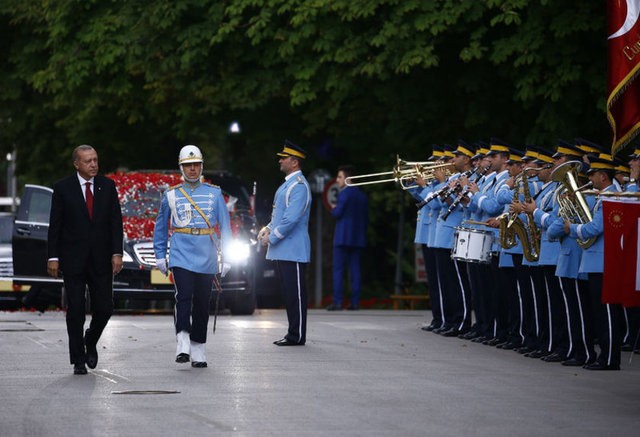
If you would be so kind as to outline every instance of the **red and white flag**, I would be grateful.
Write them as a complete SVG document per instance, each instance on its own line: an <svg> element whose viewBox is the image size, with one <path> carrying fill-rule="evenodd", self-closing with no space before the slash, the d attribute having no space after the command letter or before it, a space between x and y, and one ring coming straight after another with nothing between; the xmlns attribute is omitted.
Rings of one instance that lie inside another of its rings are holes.
<svg viewBox="0 0 640 437"><path fill-rule="evenodd" d="M640 133L640 81L637 77L640 72L640 0L607 0L608 16L608 67L607 90L607 117L612 130L613 137L612 146L612 155L616 154Z"/></svg>
<svg viewBox="0 0 640 437"><path fill-rule="evenodd" d="M640 202L632 200L610 200L604 199L603 204L604 248L604 265L602 303L616 303L628 307L640 306L640 250L638 238L640 227Z"/></svg>

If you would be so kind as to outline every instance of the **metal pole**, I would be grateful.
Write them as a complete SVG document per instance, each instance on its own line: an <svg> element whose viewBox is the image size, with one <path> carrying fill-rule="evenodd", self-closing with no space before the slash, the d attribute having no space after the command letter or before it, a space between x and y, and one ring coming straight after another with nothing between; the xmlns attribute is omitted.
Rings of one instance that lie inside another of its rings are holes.
<svg viewBox="0 0 640 437"><path fill-rule="evenodd" d="M322 271L322 200L321 195L318 195L315 203L316 207L316 233L315 268L316 272L315 277L315 307L317 308L321 306L323 288Z"/></svg>
<svg viewBox="0 0 640 437"><path fill-rule="evenodd" d="M402 191L398 191L398 218L397 241L397 245L396 254L397 252L394 286L394 294L401 294L402 290L402 269L403 247L403 237L404 215L404 211Z"/></svg>
<svg viewBox="0 0 640 437"><path fill-rule="evenodd" d="M11 210L14 214L17 210L17 185L16 181L15 172L17 152L15 146L10 154L9 153L10 159L8 160L7 171L7 197L10 197L12 200Z"/></svg>

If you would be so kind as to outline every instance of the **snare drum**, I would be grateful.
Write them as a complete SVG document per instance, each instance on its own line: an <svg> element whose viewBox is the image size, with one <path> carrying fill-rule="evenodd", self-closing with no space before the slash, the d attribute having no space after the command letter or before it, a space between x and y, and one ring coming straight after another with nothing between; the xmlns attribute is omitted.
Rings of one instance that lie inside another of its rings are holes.
<svg viewBox="0 0 640 437"><path fill-rule="evenodd" d="M484 230L478 229L459 227L455 227L455 239L451 257L453 259L467 262L490 263L492 253L491 252L494 236L492 232Z"/></svg>

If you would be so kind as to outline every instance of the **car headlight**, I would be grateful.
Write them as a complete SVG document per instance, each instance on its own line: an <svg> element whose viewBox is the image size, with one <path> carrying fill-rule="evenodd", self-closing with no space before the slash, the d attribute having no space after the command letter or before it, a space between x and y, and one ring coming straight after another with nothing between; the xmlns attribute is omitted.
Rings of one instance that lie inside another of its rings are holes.
<svg viewBox="0 0 640 437"><path fill-rule="evenodd" d="M123 252L123 263L131 263L135 261L133 259L126 250L124 251Z"/></svg>
<svg viewBox="0 0 640 437"><path fill-rule="evenodd" d="M224 262L227 262L233 264L243 263L246 262L250 255L250 247L249 243L237 240L233 240L229 245L225 254Z"/></svg>

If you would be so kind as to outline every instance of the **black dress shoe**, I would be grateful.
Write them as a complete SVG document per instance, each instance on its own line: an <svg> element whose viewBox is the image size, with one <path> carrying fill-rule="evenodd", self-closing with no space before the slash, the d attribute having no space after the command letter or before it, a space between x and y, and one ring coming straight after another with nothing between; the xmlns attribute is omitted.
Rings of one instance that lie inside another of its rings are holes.
<svg viewBox="0 0 640 437"><path fill-rule="evenodd" d="M459 338L468 340L472 340L474 338L478 337L479 335L477 332L472 330L466 333L461 333L459 336Z"/></svg>
<svg viewBox="0 0 640 437"><path fill-rule="evenodd" d="M359 306L357 305L351 305L346 309L351 311L355 311L359 310Z"/></svg>
<svg viewBox="0 0 640 437"><path fill-rule="evenodd" d="M95 343L87 342L87 337L89 336L90 330L86 329L84 338L86 351L86 364L89 368L94 369L96 368L98 361L98 355L96 345Z"/></svg>
<svg viewBox="0 0 640 437"><path fill-rule="evenodd" d="M507 350L511 350L520 348L521 346L520 344L514 343L510 341L508 341L496 345L497 348Z"/></svg>
<svg viewBox="0 0 640 437"><path fill-rule="evenodd" d="M516 353L523 354L523 355L535 351L535 349L531 347L525 346L521 346L523 347L516 348L514 349Z"/></svg>
<svg viewBox="0 0 640 437"><path fill-rule="evenodd" d="M567 361L567 357L564 355L556 353L552 353L552 354L542 358L543 361L548 362L562 362Z"/></svg>
<svg viewBox="0 0 640 437"><path fill-rule="evenodd" d="M176 356L176 363L186 363L190 361L190 355L186 353L181 353Z"/></svg>
<svg viewBox="0 0 640 437"><path fill-rule="evenodd" d="M451 328L451 329L440 332L441 335L445 337L457 337L462 331L459 330L454 328Z"/></svg>
<svg viewBox="0 0 640 437"><path fill-rule="evenodd" d="M562 365L565 366L570 366L575 367L582 366L586 363L582 360L578 360L574 358L571 358L561 362Z"/></svg>
<svg viewBox="0 0 640 437"><path fill-rule="evenodd" d="M437 328L437 325L425 325L421 327L421 330L429 332L432 331Z"/></svg>
<svg viewBox="0 0 640 437"><path fill-rule="evenodd" d="M633 351L633 346L629 343L623 343L621 347L621 351Z"/></svg>
<svg viewBox="0 0 640 437"><path fill-rule="evenodd" d="M342 310L342 308L341 306L337 306L333 304L331 304L325 309L328 311L338 311Z"/></svg>
<svg viewBox="0 0 640 437"><path fill-rule="evenodd" d="M590 364L586 364L582 367L587 370L620 370L620 366L618 365L608 365L601 363L597 362L595 362Z"/></svg>
<svg viewBox="0 0 640 437"><path fill-rule="evenodd" d="M494 337L494 338L489 339L482 342L482 344L488 345L491 346L496 346L503 343L504 342L500 339Z"/></svg>
<svg viewBox="0 0 640 437"><path fill-rule="evenodd" d="M541 350L536 350L525 354L526 357L533 358L543 358L548 356L551 354L547 351Z"/></svg>
<svg viewBox="0 0 640 437"><path fill-rule="evenodd" d="M207 366L207 362L199 362L195 361L191 363L191 367L196 368L206 368Z"/></svg>
<svg viewBox="0 0 640 437"><path fill-rule="evenodd" d="M471 339L471 342L478 343L482 343L488 340L490 340L486 337L481 335L478 336Z"/></svg>
<svg viewBox="0 0 640 437"><path fill-rule="evenodd" d="M303 343L297 343L289 340L285 338L282 339L274 342L275 345L280 346L301 346L305 344Z"/></svg>
<svg viewBox="0 0 640 437"><path fill-rule="evenodd" d="M86 367L84 363L77 363L75 364L74 365L74 369L73 373L76 375L86 375L88 372Z"/></svg>
<svg viewBox="0 0 640 437"><path fill-rule="evenodd" d="M451 329L451 328L443 326L441 326L441 327L433 329L432 332L438 334L440 334Z"/></svg>

